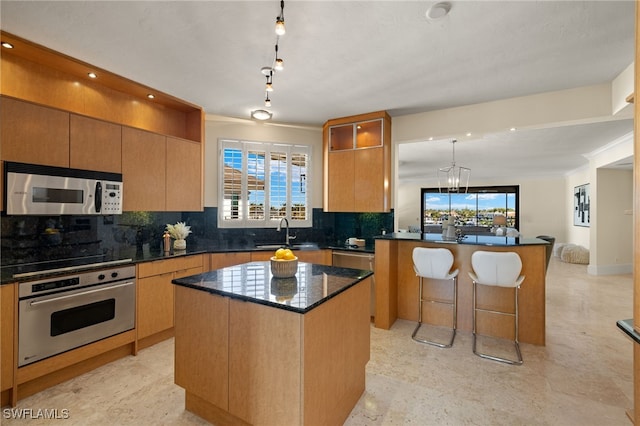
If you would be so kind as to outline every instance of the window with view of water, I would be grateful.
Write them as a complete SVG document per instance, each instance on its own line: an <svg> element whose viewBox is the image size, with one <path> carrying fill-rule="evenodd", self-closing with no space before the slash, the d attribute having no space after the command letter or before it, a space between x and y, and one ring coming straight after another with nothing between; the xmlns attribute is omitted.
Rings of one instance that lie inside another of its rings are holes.
<svg viewBox="0 0 640 426"><path fill-rule="evenodd" d="M452 216L456 226L462 229L463 233L485 232L493 227L493 219L496 214L506 215L507 227L519 228L519 186L494 186L492 187L469 187L467 193L440 193L438 188L421 188L421 202L422 232L440 232L443 221Z"/></svg>
<svg viewBox="0 0 640 426"><path fill-rule="evenodd" d="M306 227L311 226L310 196L307 185L309 170L311 150L308 146L291 145L230 140L221 140L220 170L219 209L218 227L275 227L283 216L288 218L292 227Z"/></svg>

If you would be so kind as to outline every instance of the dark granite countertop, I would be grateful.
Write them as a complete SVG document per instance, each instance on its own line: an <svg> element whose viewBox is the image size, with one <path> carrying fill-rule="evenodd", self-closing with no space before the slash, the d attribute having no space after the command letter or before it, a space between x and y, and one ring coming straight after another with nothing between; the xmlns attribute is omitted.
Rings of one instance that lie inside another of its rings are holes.
<svg viewBox="0 0 640 426"><path fill-rule="evenodd" d="M413 240L446 244L460 244L490 246L512 246L535 245L545 245L549 244L547 241L536 238L514 237L509 237L489 235L465 235L462 240L444 240L441 234L431 233L392 233L375 237L376 239L399 240Z"/></svg>
<svg viewBox="0 0 640 426"><path fill-rule="evenodd" d="M631 339L636 343L640 343L640 334L635 329L633 323L633 319L626 319L624 320L620 320L616 323L619 329L627 335Z"/></svg>
<svg viewBox="0 0 640 426"><path fill-rule="evenodd" d="M292 278L273 278L270 269L270 261L264 262L252 262L173 280L174 284L245 301L261 304L304 314L373 274L371 271L335 267L299 262L296 276Z"/></svg>
<svg viewBox="0 0 640 426"><path fill-rule="evenodd" d="M171 251L166 253L157 248L153 249L145 245L142 250L138 250L135 246L123 245L112 251L107 255L98 255L79 257L71 260L67 259L59 261L53 259L45 264L26 264L4 265L0 268L0 284L5 284L30 280L34 280L63 275L71 273L67 268L72 267L74 272L80 272L108 266L112 263L120 264L129 263L139 263L199 254L256 251L274 251L273 246L281 246L277 243L258 246L252 243L210 241L205 239L187 239L187 249L180 251ZM341 246L322 245L311 242L304 242L293 245L292 249L302 251L324 249L341 250L357 252L374 253L374 245L361 248L356 248Z"/></svg>

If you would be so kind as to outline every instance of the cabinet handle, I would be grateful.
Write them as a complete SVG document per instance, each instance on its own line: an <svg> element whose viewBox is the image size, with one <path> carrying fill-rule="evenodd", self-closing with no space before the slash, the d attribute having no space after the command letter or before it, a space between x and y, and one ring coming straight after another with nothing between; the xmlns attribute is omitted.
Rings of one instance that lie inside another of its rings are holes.
<svg viewBox="0 0 640 426"><path fill-rule="evenodd" d="M33 301L29 303L31 306L35 306L75 297L84 296L90 294L96 293L121 287L129 286L135 284L132 281L112 286L106 287L100 289L96 289L74 294L57 297L49 299Z"/></svg>

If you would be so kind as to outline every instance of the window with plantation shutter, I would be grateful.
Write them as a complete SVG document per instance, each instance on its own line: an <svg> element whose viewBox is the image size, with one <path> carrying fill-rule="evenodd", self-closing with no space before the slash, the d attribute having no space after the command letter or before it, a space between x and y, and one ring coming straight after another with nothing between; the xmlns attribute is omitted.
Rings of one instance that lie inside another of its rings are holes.
<svg viewBox="0 0 640 426"><path fill-rule="evenodd" d="M291 227L311 227L310 194L306 183L310 175L310 162L311 148L307 146L255 142L223 139L218 142L220 147L218 227L276 227L282 217L288 218Z"/></svg>

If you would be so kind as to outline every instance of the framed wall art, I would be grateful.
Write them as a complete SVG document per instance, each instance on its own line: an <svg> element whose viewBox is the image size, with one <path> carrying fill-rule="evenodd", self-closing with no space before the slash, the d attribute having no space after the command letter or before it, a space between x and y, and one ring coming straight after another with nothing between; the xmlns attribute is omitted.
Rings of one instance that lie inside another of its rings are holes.
<svg viewBox="0 0 640 426"><path fill-rule="evenodd" d="M590 205L589 184L583 184L585 185L576 186L574 189L574 212L573 217L575 226L581 226L590 227Z"/></svg>

